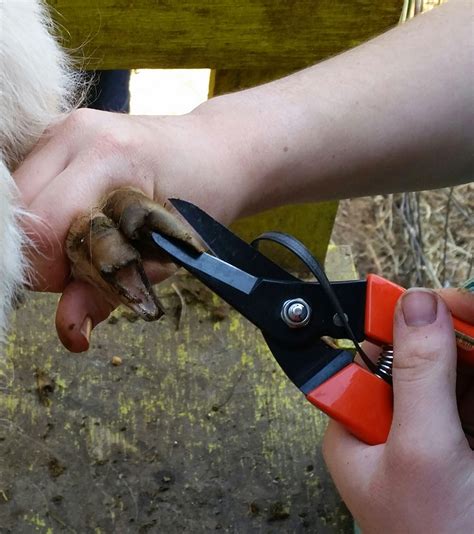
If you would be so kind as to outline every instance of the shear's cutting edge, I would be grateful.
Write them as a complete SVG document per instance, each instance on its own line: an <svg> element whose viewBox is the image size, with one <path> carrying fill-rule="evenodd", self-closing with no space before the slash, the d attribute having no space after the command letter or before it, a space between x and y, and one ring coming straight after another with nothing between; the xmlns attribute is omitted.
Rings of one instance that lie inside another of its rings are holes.
<svg viewBox="0 0 474 534"><path fill-rule="evenodd" d="M298 281L295 277L269 259L229 230L198 207L191 203L181 199L170 199L171 204L201 238L212 253L221 259L257 277L271 278L277 280Z"/></svg>
<svg viewBox="0 0 474 534"><path fill-rule="evenodd" d="M197 253L190 248L186 249L180 244L173 242L172 238L166 238L157 232L152 232L151 236L155 243L176 261L183 265L189 270L195 273L200 279L204 276L210 276L218 282L225 284L248 295L252 292L258 282L258 278L218 258L207 253Z"/></svg>

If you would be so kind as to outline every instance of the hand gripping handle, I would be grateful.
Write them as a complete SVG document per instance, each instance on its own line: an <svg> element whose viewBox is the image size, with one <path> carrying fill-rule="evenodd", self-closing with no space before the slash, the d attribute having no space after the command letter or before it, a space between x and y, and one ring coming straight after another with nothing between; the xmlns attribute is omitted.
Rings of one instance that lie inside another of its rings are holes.
<svg viewBox="0 0 474 534"><path fill-rule="evenodd" d="M393 395L391 386L380 378L352 362L305 396L308 400L332 418L344 425L354 436L370 445L382 444L386 441L391 427L393 408ZM401 287L376 275L369 275L367 281L367 291L365 325L366 338L380 345L391 345L393 341L393 318L397 301L405 290ZM474 366L474 326L453 317L453 323L456 333L458 356L460 362Z"/></svg>
<svg viewBox="0 0 474 534"><path fill-rule="evenodd" d="M312 390L306 397L310 402L332 418L340 423L357 438L368 444L373 445L384 443L387 439L392 420L393 404L392 388L385 381L352 362L319 386Z"/></svg>
<svg viewBox="0 0 474 534"><path fill-rule="evenodd" d="M377 275L368 275L367 280L365 322L365 329L366 339L374 342L379 345L393 345L393 321L396 305L398 300L405 291L405 289ZM456 335L458 357L459 361L470 366L474 366L474 325L465 322L453 316L453 324Z"/></svg>

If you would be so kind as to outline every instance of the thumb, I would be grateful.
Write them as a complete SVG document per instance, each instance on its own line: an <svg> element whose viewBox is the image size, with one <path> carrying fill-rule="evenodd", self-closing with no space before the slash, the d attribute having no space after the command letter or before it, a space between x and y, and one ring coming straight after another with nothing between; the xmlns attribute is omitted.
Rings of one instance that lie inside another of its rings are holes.
<svg viewBox="0 0 474 534"><path fill-rule="evenodd" d="M97 324L106 319L112 310L111 306L104 297L100 291L85 282L73 280L66 287L59 301L56 314L56 328L60 339L63 345L70 351L77 353L89 350L91 331Z"/></svg>
<svg viewBox="0 0 474 534"><path fill-rule="evenodd" d="M422 440L424 446L440 444L443 448L464 437L458 413L455 393L457 352L451 317L447 307L441 298L432 291L424 289L411 289L405 293L399 301L395 315L394 328L394 362L393 369L394 413L390 440L399 437L407 444L408 439L412 444Z"/></svg>

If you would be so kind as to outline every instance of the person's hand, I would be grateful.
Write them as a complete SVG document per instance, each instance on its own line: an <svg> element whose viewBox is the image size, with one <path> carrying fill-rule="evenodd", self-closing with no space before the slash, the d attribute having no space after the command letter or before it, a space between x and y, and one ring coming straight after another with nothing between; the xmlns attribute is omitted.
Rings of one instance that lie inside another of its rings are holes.
<svg viewBox="0 0 474 534"><path fill-rule="evenodd" d="M222 221L285 204L316 201L466 183L472 167L472 119L466 111L472 103L471 34L468 0L452 1L431 12L354 49L285 78L258 87L209 100L184 117L131 117L81 109L50 130L15 175L28 208L37 218L27 224L31 239L37 250L30 260L36 269L32 285L37 289L65 292L59 305L57 326L61 339L69 349L79 351L87 349L89 329L106 316L109 311L90 289L81 284L69 284L69 271L62 245L73 218L97 204L103 194L119 186L135 186L160 201L175 195L193 201ZM439 44L436 54L427 54L425 44L435 37ZM456 87L456 98L446 98L446 86ZM415 92L423 92L424 99L412 98Z"/></svg>
<svg viewBox="0 0 474 534"><path fill-rule="evenodd" d="M191 200L224 222L232 220L238 212L240 196L237 178L231 174L240 165L230 165L233 155L222 142L223 137L198 114L178 117L134 117L89 110L78 110L50 129L17 171L15 176L25 207L34 216L25 218L26 230L32 245L28 250L31 267L31 287L37 290L63 293L58 306L56 322L59 337L68 349L77 353L88 349L91 329L108 316L110 307L97 291L85 283L71 280L69 264L64 251L65 238L73 220L98 204L105 193L124 185L134 186L156 200L163 202L171 195ZM157 265L148 266L148 273L154 282L161 280L171 272ZM225 195L220 191L219 187L225 187Z"/></svg>
<svg viewBox="0 0 474 534"><path fill-rule="evenodd" d="M456 347L451 317L447 306L442 298L430 290L414 289L404 294L397 307L394 325L394 357L393 376L394 406L393 421L387 442L383 445L369 446L357 440L336 422L331 421L324 440L323 451L329 470L342 497L364 532L397 532L405 534L413 532L471 532L474 524L474 453L470 448L474 443L474 439L467 438L462 429L474 429L474 369L456 372ZM455 290L443 291L442 294L455 314L461 319L472 323L474 318L474 295Z"/></svg>

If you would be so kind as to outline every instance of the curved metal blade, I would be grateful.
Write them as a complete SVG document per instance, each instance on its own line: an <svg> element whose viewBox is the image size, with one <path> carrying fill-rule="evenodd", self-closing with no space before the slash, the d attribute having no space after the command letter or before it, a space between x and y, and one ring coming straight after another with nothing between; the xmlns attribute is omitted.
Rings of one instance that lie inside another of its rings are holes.
<svg viewBox="0 0 474 534"><path fill-rule="evenodd" d="M258 277L271 278L277 280L287 280L296 281L297 279L233 233L198 207L185 200L173 198L169 200L173 206L196 232L215 255L225 261Z"/></svg>
<svg viewBox="0 0 474 534"><path fill-rule="evenodd" d="M175 242L172 238L166 237L156 232L152 232L151 236L154 242L163 250L175 261L199 279L205 281L209 288L214 290L217 294L221 295L222 291L219 291L220 286L225 285L237 290L247 295L251 293L259 279L236 267L218 258L204 252L198 253L189 247L183 247L182 243ZM209 283L209 277L214 281L213 285Z"/></svg>

